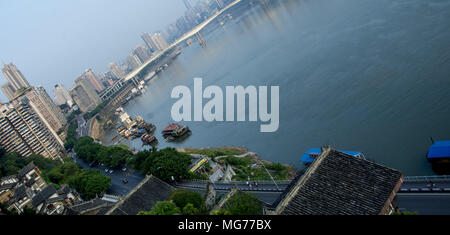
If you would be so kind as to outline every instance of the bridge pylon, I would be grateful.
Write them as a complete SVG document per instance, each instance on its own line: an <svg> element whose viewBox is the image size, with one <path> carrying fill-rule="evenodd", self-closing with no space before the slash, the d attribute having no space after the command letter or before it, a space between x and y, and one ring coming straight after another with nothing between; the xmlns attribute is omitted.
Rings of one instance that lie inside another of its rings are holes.
<svg viewBox="0 0 450 235"><path fill-rule="evenodd" d="M197 32L195 35L199 43L202 47L206 47L206 42L201 35L200 32Z"/></svg>

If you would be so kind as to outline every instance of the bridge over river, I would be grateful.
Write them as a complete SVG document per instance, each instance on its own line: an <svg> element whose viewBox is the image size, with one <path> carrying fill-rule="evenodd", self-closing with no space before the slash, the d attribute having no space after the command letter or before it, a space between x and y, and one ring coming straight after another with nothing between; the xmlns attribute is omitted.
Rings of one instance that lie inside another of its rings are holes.
<svg viewBox="0 0 450 235"><path fill-rule="evenodd" d="M186 33L174 42L169 45L168 47L163 50L159 51L156 55L151 58L123 78L118 81L112 86L102 92L101 96L102 100L106 100L114 96L121 91L123 86L129 82L129 81L136 80L137 76L142 72L146 70L147 67L160 59L168 53L178 45L188 39L194 36L197 36L197 39L200 40L200 44L204 44L204 40L200 34L200 31L222 14L243 0L236 0L231 3L222 9L206 20L195 27L190 31Z"/></svg>

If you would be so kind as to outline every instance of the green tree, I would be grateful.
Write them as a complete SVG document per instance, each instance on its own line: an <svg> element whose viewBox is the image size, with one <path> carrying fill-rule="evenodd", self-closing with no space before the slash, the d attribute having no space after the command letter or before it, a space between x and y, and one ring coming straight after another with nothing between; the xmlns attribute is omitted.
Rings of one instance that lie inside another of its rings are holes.
<svg viewBox="0 0 450 235"><path fill-rule="evenodd" d="M144 174L151 174L165 181L170 181L172 176L176 179L182 178L186 178L188 175L188 168L191 163L191 156L184 153L181 153L172 148L167 148L152 153L148 156L143 165L142 170Z"/></svg>
<svg viewBox="0 0 450 235"><path fill-rule="evenodd" d="M189 204L191 204L196 208L201 208L204 204L205 202L203 198L199 193L190 191L188 190L178 189L173 191L172 191L170 196L170 200L174 202L179 208L183 208Z"/></svg>
<svg viewBox="0 0 450 235"><path fill-rule="evenodd" d="M0 151L0 175L1 177L15 174L21 169L28 164L25 158L21 157L18 153L6 153L2 148Z"/></svg>
<svg viewBox="0 0 450 235"><path fill-rule="evenodd" d="M49 179L52 183L59 184L61 184L68 183L71 178L77 176L81 170L81 166L78 164L74 162L69 161L62 164L54 168L47 174Z"/></svg>
<svg viewBox="0 0 450 235"><path fill-rule="evenodd" d="M224 210L231 215L261 215L262 213L262 207L259 201L254 195L239 191L233 196L225 203Z"/></svg>
<svg viewBox="0 0 450 235"><path fill-rule="evenodd" d="M147 212L143 211L138 213L140 214L137 215L171 215L180 214L181 212L179 208L173 202L169 201L159 201L161 202L157 202L153 207L151 211Z"/></svg>
<svg viewBox="0 0 450 235"><path fill-rule="evenodd" d="M186 215L198 215L199 213L199 209L195 208L193 204L189 203L187 204L185 204L187 205L183 207L183 214Z"/></svg>
<svg viewBox="0 0 450 235"><path fill-rule="evenodd" d="M110 177L105 176L101 174L99 170L95 170L85 169L87 170L82 170L79 174L73 177L69 181L69 185L77 190L77 192L81 194L85 199L89 200L94 198L98 196L109 188L111 180Z"/></svg>

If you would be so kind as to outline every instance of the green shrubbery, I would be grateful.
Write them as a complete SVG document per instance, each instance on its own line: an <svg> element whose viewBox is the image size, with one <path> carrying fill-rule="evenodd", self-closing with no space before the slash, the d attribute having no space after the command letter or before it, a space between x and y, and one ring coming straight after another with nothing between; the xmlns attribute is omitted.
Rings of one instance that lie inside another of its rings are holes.
<svg viewBox="0 0 450 235"><path fill-rule="evenodd" d="M157 202L151 211L146 212L144 211L139 213L138 215L172 215L176 214L191 215L196 215L207 214L208 210L206 207L205 202L202 196L198 193L186 190L174 190L170 196L170 201Z"/></svg>
<svg viewBox="0 0 450 235"><path fill-rule="evenodd" d="M259 201L254 195L239 191L235 195L228 199L228 200L225 204L223 209L215 212L214 215L260 215L263 213L262 206Z"/></svg>

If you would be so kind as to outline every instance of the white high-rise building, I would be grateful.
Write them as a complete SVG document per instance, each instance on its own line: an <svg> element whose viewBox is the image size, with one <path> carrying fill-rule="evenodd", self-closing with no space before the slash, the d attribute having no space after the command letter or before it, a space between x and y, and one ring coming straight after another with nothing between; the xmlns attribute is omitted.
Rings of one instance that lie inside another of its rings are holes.
<svg viewBox="0 0 450 235"><path fill-rule="evenodd" d="M55 85L54 90L56 104L59 106L65 104L66 104L70 107L72 107L74 104L73 100L66 88L63 85L59 84L57 85Z"/></svg>
<svg viewBox="0 0 450 235"><path fill-rule="evenodd" d="M14 89L14 91L21 90L19 89L31 87L30 86L28 82L25 78L24 76L17 68L14 64L10 63L11 64L5 64L2 70L3 73L6 78Z"/></svg>
<svg viewBox="0 0 450 235"><path fill-rule="evenodd" d="M115 63L110 63L108 66L111 72L111 73L115 78L120 79L126 76L125 72Z"/></svg>

